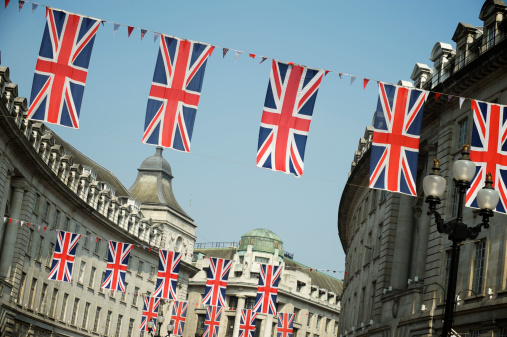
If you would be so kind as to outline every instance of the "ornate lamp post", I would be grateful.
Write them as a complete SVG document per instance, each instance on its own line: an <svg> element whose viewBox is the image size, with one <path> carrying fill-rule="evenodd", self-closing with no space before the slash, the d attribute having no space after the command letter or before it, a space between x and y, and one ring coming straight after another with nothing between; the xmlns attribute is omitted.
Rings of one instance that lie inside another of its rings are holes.
<svg viewBox="0 0 507 337"><path fill-rule="evenodd" d="M459 196L457 218L445 223L440 215L436 210L436 206L440 204L446 187L446 181L439 173L440 170L438 158L434 160L433 172L424 178L423 185L424 192L427 197L425 201L429 204L429 208L428 215L434 215L438 231L443 234L447 234L452 243L450 267L447 288L447 298L445 304L445 310L442 337L448 337L452 330L455 301L457 277L460 248L462 242L468 239L476 239L482 228L489 229L489 220L493 215L493 211L497 206L499 199L499 193L492 186L492 174L488 171L484 188L477 193L477 200L480 210L479 215L482 215L482 222L474 227L469 227L463 223L463 211L465 195L476 172L476 166L474 162L470 161L469 152L469 145L466 143L463 147L462 157L453 164L454 182Z"/></svg>
<svg viewBox="0 0 507 337"><path fill-rule="evenodd" d="M172 332L175 326L171 325L172 324L167 325L167 330L168 334L164 336L161 335L162 325L165 319L162 315L157 317L158 328L155 335L153 335L153 329L155 325L151 319L148 323L148 326L149 332L152 337L170 337Z"/></svg>

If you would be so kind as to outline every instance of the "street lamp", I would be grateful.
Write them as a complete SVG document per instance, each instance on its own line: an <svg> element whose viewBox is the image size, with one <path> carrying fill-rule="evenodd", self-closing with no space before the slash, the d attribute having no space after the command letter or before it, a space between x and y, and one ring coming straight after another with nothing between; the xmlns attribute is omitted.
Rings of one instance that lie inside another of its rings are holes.
<svg viewBox="0 0 507 337"><path fill-rule="evenodd" d="M488 171L484 187L477 194L477 200L480 210L479 215L482 215L482 223L473 227L469 227L463 223L463 215L464 199L467 191L470 187L470 182L474 177L476 170L476 166L474 162L470 161L469 152L469 144L463 145L462 157L453 164L454 182L459 196L457 218L445 223L441 216L436 210L436 206L440 203L445 191L446 181L440 174L439 159L434 160L433 172L424 178L423 185L424 192L427 197L425 201L429 204L429 208L428 215L434 215L438 231L443 234L447 234L452 243L450 267L447 288L447 298L445 304L445 310L442 337L448 337L451 332L453 323L453 315L456 291L457 275L461 242L470 239L476 239L482 227L489 228L489 220L493 215L493 211L497 206L499 199L499 193L492 186L492 174Z"/></svg>
<svg viewBox="0 0 507 337"><path fill-rule="evenodd" d="M149 332L152 337L170 337L172 332L175 326L171 325L172 324L167 325L167 330L168 334L164 336L160 335L162 327L162 325L165 319L162 315L157 317L158 329L155 335L153 335L153 329L155 325L151 319L148 323L148 326Z"/></svg>

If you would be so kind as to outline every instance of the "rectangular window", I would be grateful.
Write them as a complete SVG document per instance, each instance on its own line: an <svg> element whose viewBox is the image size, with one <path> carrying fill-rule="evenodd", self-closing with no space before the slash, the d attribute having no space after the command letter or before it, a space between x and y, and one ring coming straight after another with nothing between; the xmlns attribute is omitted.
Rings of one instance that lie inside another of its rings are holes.
<svg viewBox="0 0 507 337"><path fill-rule="evenodd" d="M475 244L474 266L473 273L473 281L472 290L478 295L483 294L484 276L485 254L486 241L482 241Z"/></svg>
<svg viewBox="0 0 507 337"><path fill-rule="evenodd" d="M46 266L50 267L52 262L52 259L55 248L55 243L50 242L50 249L46 257Z"/></svg>
<svg viewBox="0 0 507 337"><path fill-rule="evenodd" d="M69 295L68 293L64 293L64 297L63 297L61 310L60 315L60 321L64 321L65 319L65 315L67 307Z"/></svg>
<svg viewBox="0 0 507 337"><path fill-rule="evenodd" d="M78 223L76 223L75 227L75 231L73 231L77 234L80 234L80 229L81 225Z"/></svg>
<svg viewBox="0 0 507 337"><path fill-rule="evenodd" d="M100 320L101 307L97 307L95 316L93 330L94 332L98 332L98 328Z"/></svg>
<svg viewBox="0 0 507 337"><path fill-rule="evenodd" d="M468 143L467 142L468 128L468 119L465 119L459 123L459 130L458 145L458 149L462 149L464 144Z"/></svg>
<svg viewBox="0 0 507 337"><path fill-rule="evenodd" d="M88 317L89 312L90 304L91 303L87 302L85 304L85 309L83 315L82 328L86 330Z"/></svg>
<svg viewBox="0 0 507 337"><path fill-rule="evenodd" d="M91 288L93 288L94 280L96 272L96 267L93 267L92 265L91 269L89 281L88 286Z"/></svg>
<svg viewBox="0 0 507 337"><path fill-rule="evenodd" d="M135 319L134 321L134 319L130 319L129 324L127 336L129 337L133 336L132 335L134 324Z"/></svg>
<svg viewBox="0 0 507 337"><path fill-rule="evenodd" d="M26 254L30 256L31 254L32 247L34 234L34 231L31 227L29 230L29 235L28 239L27 248Z"/></svg>
<svg viewBox="0 0 507 337"><path fill-rule="evenodd" d="M299 321L299 317L300 309L295 307L294 308L294 322L298 322Z"/></svg>
<svg viewBox="0 0 507 337"><path fill-rule="evenodd" d="M87 232L86 230L85 237L80 238L84 240L84 248L88 249L89 247L89 238L91 234L88 230Z"/></svg>
<svg viewBox="0 0 507 337"><path fill-rule="evenodd" d="M55 228L59 228L59 223L60 211L56 210L55 215L53 226Z"/></svg>
<svg viewBox="0 0 507 337"><path fill-rule="evenodd" d="M196 335L201 335L204 333L204 329L205 315L203 314L198 314L197 327L196 331ZM258 319L257 321L259 321Z"/></svg>
<svg viewBox="0 0 507 337"><path fill-rule="evenodd" d="M104 334L107 335L109 334L110 325L111 319L112 311L108 311L106 318L105 326L104 330Z"/></svg>
<svg viewBox="0 0 507 337"><path fill-rule="evenodd" d="M118 317L116 330L115 337L120 337L121 326L122 324L123 315L119 314Z"/></svg>
<svg viewBox="0 0 507 337"><path fill-rule="evenodd" d="M311 327L311 323L313 315L314 314L309 312L308 314L308 318L307 325L309 329Z"/></svg>
<svg viewBox="0 0 507 337"><path fill-rule="evenodd" d="M317 317L316 324L316 328L317 330L320 329L320 325L322 318L322 316L318 315Z"/></svg>
<svg viewBox="0 0 507 337"><path fill-rule="evenodd" d="M51 317L55 317L56 307L58 296L58 289L56 288L54 288L52 294L49 314Z"/></svg>
<svg viewBox="0 0 507 337"><path fill-rule="evenodd" d="M35 301L35 296L37 285L37 280L38 279L34 278L32 280L28 302L28 308L33 309L34 299Z"/></svg>
<svg viewBox="0 0 507 337"><path fill-rule="evenodd" d="M47 291L48 285L47 283L43 283L42 290L40 298L39 307L39 312L42 313L46 313L46 309Z"/></svg>
<svg viewBox="0 0 507 337"><path fill-rule="evenodd" d="M77 282L83 284L84 279L85 269L86 263L83 261L81 261L78 277L78 278Z"/></svg>
<svg viewBox="0 0 507 337"><path fill-rule="evenodd" d="M102 275L101 281L99 289L99 292L103 293L104 291L104 289L102 287L103 284L105 279L105 274L107 273L103 272Z"/></svg>
<svg viewBox="0 0 507 337"><path fill-rule="evenodd" d="M41 235L39 239L39 244L38 244L36 253L35 258L36 260L41 261L43 248L44 242L44 237Z"/></svg>
<svg viewBox="0 0 507 337"><path fill-rule="evenodd" d="M37 214L38 214L39 210L40 202L40 194L36 193L34 205L34 213Z"/></svg>
<svg viewBox="0 0 507 337"><path fill-rule="evenodd" d="M379 197L379 202L384 202L386 200L387 196L387 191L385 190L380 190Z"/></svg>
<svg viewBox="0 0 507 337"><path fill-rule="evenodd" d="M140 291L139 287L135 287L135 290L133 295L132 306L137 306L137 301L139 294L139 289Z"/></svg>
<svg viewBox="0 0 507 337"><path fill-rule="evenodd" d="M262 257L258 256L255 257L255 262L266 264L270 263L269 262L269 258Z"/></svg>
<svg viewBox="0 0 507 337"><path fill-rule="evenodd" d="M489 25L491 26L487 27L487 49L488 49L494 46L495 42L495 29L494 25Z"/></svg>
<svg viewBox="0 0 507 337"><path fill-rule="evenodd" d="M255 305L256 299L255 297L247 297L245 301L245 309L253 309L254 305Z"/></svg>
<svg viewBox="0 0 507 337"><path fill-rule="evenodd" d="M228 316L227 318L227 322L225 336L227 337L231 337L233 336L234 322L234 316Z"/></svg>
<svg viewBox="0 0 507 337"><path fill-rule="evenodd" d="M96 239L95 244L94 253L98 255L99 254L101 241Z"/></svg>
<svg viewBox="0 0 507 337"><path fill-rule="evenodd" d="M470 330L470 336L473 337L480 337L481 335L481 330L479 329L473 329L475 330Z"/></svg>
<svg viewBox="0 0 507 337"><path fill-rule="evenodd" d="M78 307L80 299L79 298L75 298L72 313L71 320L70 324L75 325L76 325L76 322Z"/></svg>
<svg viewBox="0 0 507 337"><path fill-rule="evenodd" d="M255 279L259 279L259 273L257 273L251 272L250 274L250 278Z"/></svg>
<svg viewBox="0 0 507 337"><path fill-rule="evenodd" d="M156 267L154 266L150 266L150 271L149 278L151 279L155 276L156 272Z"/></svg>
<svg viewBox="0 0 507 337"><path fill-rule="evenodd" d="M125 292L123 292L119 291L121 292L121 296L120 301L121 301L125 302L127 289L128 288L128 284L129 283L125 282Z"/></svg>
<svg viewBox="0 0 507 337"><path fill-rule="evenodd" d="M237 308L238 304L238 297L234 296L230 296L229 299L229 307L232 308Z"/></svg>
<svg viewBox="0 0 507 337"><path fill-rule="evenodd" d="M26 274L27 273L23 272L21 274L19 291L18 294L17 303L21 305L22 305L22 301L24 296L26 279Z"/></svg>
<svg viewBox="0 0 507 337"><path fill-rule="evenodd" d="M143 269L143 265L144 265L143 261L139 260L138 265L137 273L138 275L142 275Z"/></svg>
<svg viewBox="0 0 507 337"><path fill-rule="evenodd" d="M68 231L69 229L69 225L70 219L67 217L66 216L63 227L63 231Z"/></svg>
<svg viewBox="0 0 507 337"><path fill-rule="evenodd" d="M46 202L45 207L43 218L43 219L46 223L48 218L50 205L49 202Z"/></svg>

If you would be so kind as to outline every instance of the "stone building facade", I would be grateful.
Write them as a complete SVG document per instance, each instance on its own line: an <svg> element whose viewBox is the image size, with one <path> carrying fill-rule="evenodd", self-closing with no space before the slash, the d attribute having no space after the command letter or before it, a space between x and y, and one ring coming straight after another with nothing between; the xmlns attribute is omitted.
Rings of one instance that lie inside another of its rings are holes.
<svg viewBox="0 0 507 337"><path fill-rule="evenodd" d="M41 123L26 120L27 100L17 96L17 85L10 81L8 68L0 66L0 215L14 221L0 221L0 336L138 336L143 306L142 295L149 294L155 290L158 252L142 248L148 246L185 252L179 275L178 296L186 298L188 281L198 270L191 265L196 225L177 203L171 188L172 172L160 149L141 164L136 182L128 191L113 174L88 158L62 139L54 132ZM136 244L131 253L126 279L127 293L104 291L101 287L107 260L107 243L96 238ZM84 235L78 243L71 283L47 280L56 240L56 231L44 227L68 231ZM168 311L168 304L163 304L161 311ZM30 225L20 227L21 221Z"/></svg>
<svg viewBox="0 0 507 337"><path fill-rule="evenodd" d="M239 245L234 243L228 243L224 245L208 244L214 248L197 245L194 251L194 263L199 272L189 281L188 298L189 306L185 328L184 335L199 337L203 335L205 314L206 309L201 304L203 298L209 263L208 257L218 257L234 261L227 284L226 295L227 308L222 315L219 331L219 337L229 337L238 336L240 319L240 309L252 309L255 303L259 277L260 263L283 266L277 298L277 312L287 312L296 314L294 321L294 337L331 337L337 335L340 312L340 300L342 289L342 281L305 266L293 260L292 255L284 252L282 240L274 233L266 229L255 229L242 236ZM276 328L277 320L276 316L262 314L258 314L255 333L255 337L276 337Z"/></svg>
<svg viewBox="0 0 507 337"><path fill-rule="evenodd" d="M447 181L446 193L438 210L447 222L457 216L457 195L454 191L452 168L453 162L460 158L462 145L471 140L473 118L469 99L461 107L456 96L449 101L446 94L436 101L431 94L424 108L417 176L417 198L368 188L372 127L367 128L355 154L349 178L341 198L338 215L339 236L346 255L346 276L344 284L339 336L438 336L441 331L450 254L451 241L437 231L434 220L427 215L428 207L424 200L422 181L431 170L435 156L441 159L442 174ZM507 6L503 0L486 0L478 16L485 24L480 27L459 23L452 39L456 44L455 48L449 44L440 42L435 45L430 55L433 67L417 62L411 76L413 83L403 81L398 84L499 104L507 105ZM507 216L496 213L489 229L483 229L477 240L464 243L461 249L457 287L457 302L454 325L456 336L507 336ZM477 210L465 208L464 222L471 226L482 221Z"/></svg>

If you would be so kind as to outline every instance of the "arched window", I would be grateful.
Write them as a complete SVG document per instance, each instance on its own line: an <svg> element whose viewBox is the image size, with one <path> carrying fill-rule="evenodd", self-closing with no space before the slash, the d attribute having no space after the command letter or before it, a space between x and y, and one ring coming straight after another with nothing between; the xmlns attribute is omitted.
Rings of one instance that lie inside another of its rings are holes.
<svg viewBox="0 0 507 337"><path fill-rule="evenodd" d="M175 244L175 251L177 252L181 252L183 240L181 237L182 236L179 236L176 241Z"/></svg>

